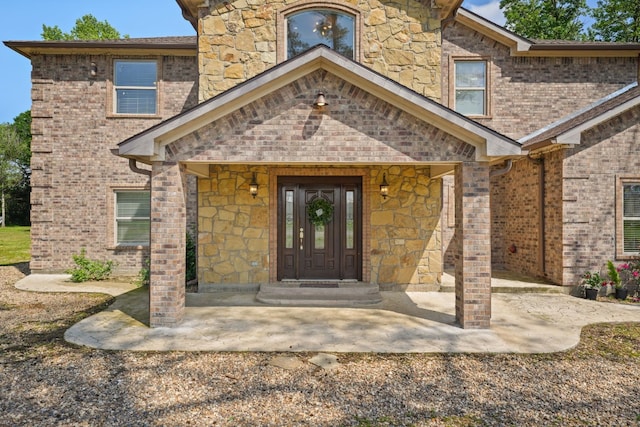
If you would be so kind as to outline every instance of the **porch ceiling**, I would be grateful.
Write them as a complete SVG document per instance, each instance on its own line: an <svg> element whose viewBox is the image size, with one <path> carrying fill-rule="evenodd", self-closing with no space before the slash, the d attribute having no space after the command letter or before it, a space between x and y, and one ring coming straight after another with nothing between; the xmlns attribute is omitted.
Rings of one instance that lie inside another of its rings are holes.
<svg viewBox="0 0 640 427"><path fill-rule="evenodd" d="M119 144L119 155L146 163L164 160L165 151L164 147L253 102L271 94L288 85L318 70L324 70L432 126L475 147L476 161L490 161L497 158L521 154L521 144L473 121L363 66L336 53L325 46L318 46L251 79L187 111L165 121Z"/></svg>

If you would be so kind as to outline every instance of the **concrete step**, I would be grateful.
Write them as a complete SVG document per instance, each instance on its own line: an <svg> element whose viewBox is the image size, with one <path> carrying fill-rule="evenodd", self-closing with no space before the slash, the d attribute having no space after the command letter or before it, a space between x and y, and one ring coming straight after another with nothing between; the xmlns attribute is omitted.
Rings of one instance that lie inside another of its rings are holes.
<svg viewBox="0 0 640 427"><path fill-rule="evenodd" d="M378 285L352 281L315 281L311 282L283 282L262 284L256 298L260 302L276 305L330 306L343 306L376 304L382 301Z"/></svg>

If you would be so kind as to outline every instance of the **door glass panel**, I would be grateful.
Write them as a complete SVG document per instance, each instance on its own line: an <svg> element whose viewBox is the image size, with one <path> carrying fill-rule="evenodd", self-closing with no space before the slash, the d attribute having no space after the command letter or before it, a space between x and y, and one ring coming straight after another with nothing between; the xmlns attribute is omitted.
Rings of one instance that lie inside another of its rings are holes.
<svg viewBox="0 0 640 427"><path fill-rule="evenodd" d="M354 191L348 190L346 193L346 240L345 244L347 249L353 249L354 247L354 209Z"/></svg>
<svg viewBox="0 0 640 427"><path fill-rule="evenodd" d="M293 191L289 190L285 192L285 248L289 249L293 248L294 232L294 227L293 214L294 208L293 201L294 203Z"/></svg>
<svg viewBox="0 0 640 427"><path fill-rule="evenodd" d="M314 248L317 249L324 249L325 247L325 226L323 225L315 225L315 229Z"/></svg>

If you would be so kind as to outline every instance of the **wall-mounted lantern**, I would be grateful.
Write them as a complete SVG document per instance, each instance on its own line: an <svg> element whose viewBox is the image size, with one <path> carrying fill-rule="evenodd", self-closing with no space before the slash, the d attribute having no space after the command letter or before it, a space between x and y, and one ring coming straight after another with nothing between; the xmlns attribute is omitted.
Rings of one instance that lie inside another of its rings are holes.
<svg viewBox="0 0 640 427"><path fill-rule="evenodd" d="M254 171L253 175L252 180L249 187L251 196L254 198L257 196L258 190L259 184L258 186L256 174Z"/></svg>
<svg viewBox="0 0 640 427"><path fill-rule="evenodd" d="M316 107L324 107L328 105L325 96L323 92L318 92L314 105Z"/></svg>
<svg viewBox="0 0 640 427"><path fill-rule="evenodd" d="M97 65L95 62L91 62L90 64L90 68L89 73L90 78L94 78L97 76L98 70Z"/></svg>
<svg viewBox="0 0 640 427"><path fill-rule="evenodd" d="M381 183L380 186L380 193L384 200L385 199L386 199L388 195L389 189L389 185L387 181L386 180L386 174L383 174L383 178Z"/></svg>

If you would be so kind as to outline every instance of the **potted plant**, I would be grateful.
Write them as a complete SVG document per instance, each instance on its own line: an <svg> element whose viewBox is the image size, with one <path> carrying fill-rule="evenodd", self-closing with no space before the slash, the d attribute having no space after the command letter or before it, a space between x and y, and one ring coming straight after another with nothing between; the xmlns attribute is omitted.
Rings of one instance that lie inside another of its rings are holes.
<svg viewBox="0 0 640 427"><path fill-rule="evenodd" d="M585 272L582 278L582 285L585 291L585 298L592 300L596 300L601 287L604 281L598 272Z"/></svg>
<svg viewBox="0 0 640 427"><path fill-rule="evenodd" d="M621 278L620 284L616 288L616 298L624 300L628 297L629 287L636 290L638 282L640 278L639 264L636 262L634 263L626 263L620 264L617 268Z"/></svg>

